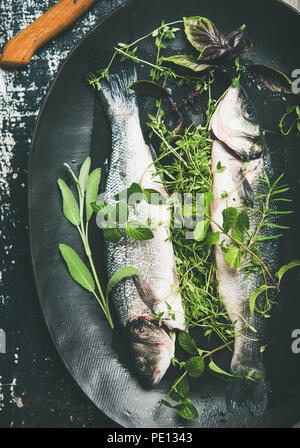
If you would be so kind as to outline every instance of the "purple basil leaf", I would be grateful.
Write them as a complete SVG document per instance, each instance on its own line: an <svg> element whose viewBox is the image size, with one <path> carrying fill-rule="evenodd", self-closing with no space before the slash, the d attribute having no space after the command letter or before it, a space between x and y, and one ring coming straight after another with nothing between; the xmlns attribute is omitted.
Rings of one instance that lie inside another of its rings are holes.
<svg viewBox="0 0 300 448"><path fill-rule="evenodd" d="M240 28L233 32L227 37L228 45L232 48L230 58L235 58L242 53L249 50L253 47L253 45L251 41L248 37L248 36L245 24L244 26L243 24Z"/></svg>
<svg viewBox="0 0 300 448"><path fill-rule="evenodd" d="M203 64L197 61L193 56L179 55L175 55L170 57L164 58L162 58L162 60L175 63L176 64L190 69L196 72L199 72L204 70L210 67L212 67L212 64Z"/></svg>
<svg viewBox="0 0 300 448"><path fill-rule="evenodd" d="M211 45L215 45L222 46L226 44L226 40L225 36L221 33L209 19L202 17L195 17L183 18L184 22L185 32L189 41L198 51L202 52L207 46Z"/></svg>
<svg viewBox="0 0 300 448"><path fill-rule="evenodd" d="M279 71L270 67L263 65L252 65L247 68L255 77L258 82L262 84L270 90L276 92L288 93L289 94L293 93L292 88L292 82L286 75Z"/></svg>
<svg viewBox="0 0 300 448"><path fill-rule="evenodd" d="M133 83L129 86L129 88L140 94L157 98L164 98L169 96L170 95L168 91L165 88L158 84L152 81L144 80L140 80L142 81L137 81Z"/></svg>

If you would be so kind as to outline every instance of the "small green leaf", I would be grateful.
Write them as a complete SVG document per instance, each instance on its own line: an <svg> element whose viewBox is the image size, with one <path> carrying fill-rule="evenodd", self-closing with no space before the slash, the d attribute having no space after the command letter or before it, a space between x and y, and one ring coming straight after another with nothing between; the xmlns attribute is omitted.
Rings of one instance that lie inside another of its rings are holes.
<svg viewBox="0 0 300 448"><path fill-rule="evenodd" d="M164 204L166 203L166 199L161 193L156 190L152 189L144 189L143 194L146 201L150 204L155 205L159 205Z"/></svg>
<svg viewBox="0 0 300 448"><path fill-rule="evenodd" d="M79 175L79 182L82 192L84 192L85 191L87 186L87 182L89 174L91 163L91 158L89 157L87 157L81 167Z"/></svg>
<svg viewBox="0 0 300 448"><path fill-rule="evenodd" d="M86 196L86 217L87 221L89 221L92 215L93 211L92 205L91 204L95 202L99 191L99 187L101 178L101 168L100 168L93 170L89 176L87 181Z"/></svg>
<svg viewBox="0 0 300 448"><path fill-rule="evenodd" d="M148 227L137 221L128 221L125 227L125 231L129 237L130 237L136 240L148 240L154 238L153 232Z"/></svg>
<svg viewBox="0 0 300 448"><path fill-rule="evenodd" d="M262 292L267 290L269 285L263 284L256 290L251 293L249 300L249 306L251 314L254 313L256 301L258 297Z"/></svg>
<svg viewBox="0 0 300 448"><path fill-rule="evenodd" d="M178 341L181 347L187 352L192 355L198 355L197 346L194 340L188 333L184 332L180 332L178 337Z"/></svg>
<svg viewBox="0 0 300 448"><path fill-rule="evenodd" d="M226 382L236 382L240 381L242 377L240 376L231 375L220 368L219 368L212 360L209 365L209 368L212 372L214 374L220 379Z"/></svg>
<svg viewBox="0 0 300 448"><path fill-rule="evenodd" d="M108 297L111 292L118 283L124 279L131 276L138 274L139 272L136 268L129 266L125 266L121 268L109 279L106 290L106 297Z"/></svg>
<svg viewBox="0 0 300 448"><path fill-rule="evenodd" d="M241 256L241 252L239 248L235 246L233 247L231 247L226 253L224 258L231 268L231 269L236 268L237 268L240 266Z"/></svg>
<svg viewBox="0 0 300 448"><path fill-rule="evenodd" d="M131 195L134 194L138 193L142 193L143 191L139 184L137 183L132 183L128 188L120 192L113 197L117 200L123 199L127 199L129 200Z"/></svg>
<svg viewBox="0 0 300 448"><path fill-rule="evenodd" d="M276 276L279 280L280 281L283 276L288 270L298 266L300 266L300 260L294 260L286 265L282 266L276 274L275 274Z"/></svg>
<svg viewBox="0 0 300 448"><path fill-rule="evenodd" d="M180 382L176 385L176 389L173 390L171 394L171 398L176 401L178 401L182 399L187 396L190 390L190 387L188 379L186 375L179 381ZM176 384L179 379L178 377L173 384Z"/></svg>
<svg viewBox="0 0 300 448"><path fill-rule="evenodd" d="M60 244L59 247L61 254L67 265L70 273L72 277L77 283L90 292L94 292L95 288L93 277L84 263L81 259L72 248L64 244Z"/></svg>
<svg viewBox="0 0 300 448"><path fill-rule="evenodd" d="M58 179L58 184L61 191L62 196L63 200L63 209L64 215L74 226L80 225L80 214L78 205L75 199L73 194L70 189L62 179Z"/></svg>
<svg viewBox="0 0 300 448"><path fill-rule="evenodd" d="M210 220L206 219L203 220L198 222L195 227L194 230L194 234L193 232L194 238L195 240L201 242L199 241L203 241L206 235L210 224Z"/></svg>
<svg viewBox="0 0 300 448"><path fill-rule="evenodd" d="M232 228L233 228L236 223L238 217L238 213L236 208L234 207L229 207L225 209L224 209L222 213L223 217L223 228L225 233L229 233L227 232Z"/></svg>
<svg viewBox="0 0 300 448"><path fill-rule="evenodd" d="M197 377L201 376L204 370L204 366L205 366L203 358L199 356L194 356L196 357L192 357L185 363L185 367L191 377L197 378Z"/></svg>
<svg viewBox="0 0 300 448"><path fill-rule="evenodd" d="M105 240L112 242L118 242L123 236L123 235L122 231L118 228L107 228L104 233L104 236Z"/></svg>
<svg viewBox="0 0 300 448"><path fill-rule="evenodd" d="M248 214L245 210L238 215L237 220L233 228L233 231L232 236L238 241L242 243L245 230L248 230L250 225Z"/></svg>
<svg viewBox="0 0 300 448"><path fill-rule="evenodd" d="M220 232L208 232L205 239L203 243L207 249L209 249L219 241L220 236Z"/></svg>
<svg viewBox="0 0 300 448"><path fill-rule="evenodd" d="M173 55L175 56L165 57L161 57L162 61L165 61L175 63L175 64L192 70L195 72L200 72L205 70L208 68L212 67L212 64L203 64L198 62L193 56L181 55Z"/></svg>
<svg viewBox="0 0 300 448"><path fill-rule="evenodd" d="M186 399L185 401L173 407L175 409L176 409L180 416L188 420L198 419L199 415L197 410L190 400Z"/></svg>

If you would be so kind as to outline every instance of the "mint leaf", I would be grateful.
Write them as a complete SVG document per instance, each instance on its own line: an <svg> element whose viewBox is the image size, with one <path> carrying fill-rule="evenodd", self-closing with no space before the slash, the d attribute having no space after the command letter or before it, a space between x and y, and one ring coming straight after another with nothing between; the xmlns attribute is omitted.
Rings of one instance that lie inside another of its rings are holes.
<svg viewBox="0 0 300 448"><path fill-rule="evenodd" d="M199 356L194 356L196 357L191 357L185 364L185 368L190 376L196 378L202 375L202 374L204 370L204 360L203 358Z"/></svg>
<svg viewBox="0 0 300 448"><path fill-rule="evenodd" d="M223 217L223 227L224 233L228 233L229 230L235 226L238 217L238 213L236 208L234 207L229 207L225 209L224 209L222 213Z"/></svg>
<svg viewBox="0 0 300 448"><path fill-rule="evenodd" d="M128 236L136 240L148 240L154 238L153 232L146 226L136 221L128 221L125 227L125 231Z"/></svg>
<svg viewBox="0 0 300 448"><path fill-rule="evenodd" d="M178 341L181 347L187 352L192 355L196 355L198 354L196 342L194 340L188 333L184 332L180 332L178 337Z"/></svg>

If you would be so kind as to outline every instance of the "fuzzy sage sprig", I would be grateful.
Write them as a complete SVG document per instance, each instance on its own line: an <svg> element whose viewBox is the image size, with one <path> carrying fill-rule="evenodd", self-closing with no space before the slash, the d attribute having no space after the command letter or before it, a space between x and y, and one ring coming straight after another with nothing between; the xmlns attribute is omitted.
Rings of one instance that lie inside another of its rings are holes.
<svg viewBox="0 0 300 448"><path fill-rule="evenodd" d="M103 292L94 263L88 237L89 223L93 213L92 204L95 203L98 194L101 176L101 169L97 168L90 173L91 160L89 156L82 164L78 178L69 165L65 164L71 176L71 178L77 189L79 204L70 188L66 184L63 179L58 179L58 185L61 192L63 203L63 212L66 219L78 230L90 268L90 270L85 263L71 247L65 244L60 244L59 248L62 256L67 265L70 274L75 281L82 287L94 295L109 323L112 329L114 328L109 306L109 295L115 285L125 278L133 275L138 274L138 270L129 266L125 266L118 271L108 282L105 293Z"/></svg>

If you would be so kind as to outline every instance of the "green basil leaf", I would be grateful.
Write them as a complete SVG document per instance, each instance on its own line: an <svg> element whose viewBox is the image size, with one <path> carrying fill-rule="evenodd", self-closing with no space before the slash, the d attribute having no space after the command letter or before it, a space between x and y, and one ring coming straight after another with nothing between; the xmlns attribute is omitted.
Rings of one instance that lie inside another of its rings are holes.
<svg viewBox="0 0 300 448"><path fill-rule="evenodd" d="M172 55L174 56L167 57L163 57L162 60L164 61L171 62L175 64L192 70L195 72L200 72L205 70L213 66L212 64L205 64L201 63L194 58L193 56L179 55Z"/></svg>
<svg viewBox="0 0 300 448"><path fill-rule="evenodd" d="M187 352L192 355L198 355L197 346L194 340L188 333L184 332L180 332L178 337L178 341L181 347Z"/></svg>
<svg viewBox="0 0 300 448"><path fill-rule="evenodd" d="M199 356L194 356L196 357L191 357L185 364L185 368L188 372L189 375L194 378L201 376L204 371L205 364L203 358Z"/></svg>
<svg viewBox="0 0 300 448"><path fill-rule="evenodd" d="M58 179L58 184L61 191L62 196L63 200L63 209L64 215L74 226L80 225L80 214L78 205L73 194L70 189L62 179Z"/></svg>
<svg viewBox="0 0 300 448"><path fill-rule="evenodd" d="M64 244L60 244L59 247L62 256L68 267L70 274L75 281L85 289L90 292L94 292L95 286L93 278L90 272L84 263L81 259L72 248Z"/></svg>
<svg viewBox="0 0 300 448"><path fill-rule="evenodd" d="M229 207L225 209L224 209L222 213L223 217L223 227L224 233L228 233L228 231L232 228L233 228L236 223L238 217L238 213L236 208L234 207Z"/></svg>
<svg viewBox="0 0 300 448"><path fill-rule="evenodd" d="M154 238L153 232L147 227L141 223L140 223L136 221L128 221L125 227L125 231L129 237L130 237L136 240L148 240Z"/></svg>
<svg viewBox="0 0 300 448"><path fill-rule="evenodd" d="M124 279L131 276L138 274L139 272L136 268L129 266L124 266L115 273L109 280L106 290L106 297L108 297L111 292L118 283Z"/></svg>
<svg viewBox="0 0 300 448"><path fill-rule="evenodd" d="M209 365L209 369L210 369L212 373L220 379L226 382L236 382L240 381L242 377L233 375L226 372L220 368L212 361L211 361Z"/></svg>
<svg viewBox="0 0 300 448"><path fill-rule="evenodd" d="M86 200L85 198L86 206L86 217L87 221L89 221L91 217L93 212L92 203L95 203L99 191L99 187L101 178L101 168L99 168L92 171L87 180L86 195Z"/></svg>
<svg viewBox="0 0 300 448"><path fill-rule="evenodd" d="M300 260L294 260L286 265L282 266L276 274L275 274L276 276L279 280L280 281L284 274L289 270L295 267L300 266Z"/></svg>
<svg viewBox="0 0 300 448"><path fill-rule="evenodd" d="M89 174L91 163L91 158L89 157L87 157L81 167L79 175L79 182L81 189L83 192L85 191L87 186L87 182Z"/></svg>

